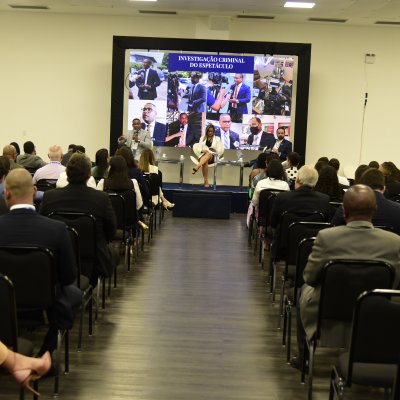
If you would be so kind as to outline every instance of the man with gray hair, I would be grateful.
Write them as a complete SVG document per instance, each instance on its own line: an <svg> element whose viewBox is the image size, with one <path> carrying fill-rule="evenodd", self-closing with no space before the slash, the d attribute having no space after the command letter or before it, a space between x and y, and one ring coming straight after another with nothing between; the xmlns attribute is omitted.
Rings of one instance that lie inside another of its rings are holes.
<svg viewBox="0 0 400 400"><path fill-rule="evenodd" d="M33 182L35 185L38 181L43 179L56 181L59 177L61 173L65 171L65 166L61 165L61 161L63 156L61 147L58 145L54 145L49 148L48 156L50 160L50 163L38 169L35 173L33 177Z"/></svg>
<svg viewBox="0 0 400 400"><path fill-rule="evenodd" d="M329 203L329 196L325 194L313 191L314 188L318 180L318 173L314 167L307 165L305 165L299 169L295 183L295 190L279 194L275 200L271 213L271 219L270 223L272 228L277 228L280 217L283 212L308 212L315 211L323 213L327 220L330 218L331 210Z"/></svg>
<svg viewBox="0 0 400 400"><path fill-rule="evenodd" d="M5 156L9 159L10 165L10 170L16 169L19 168L24 168L16 162L17 154L16 148L12 145L7 145L3 147L3 156Z"/></svg>

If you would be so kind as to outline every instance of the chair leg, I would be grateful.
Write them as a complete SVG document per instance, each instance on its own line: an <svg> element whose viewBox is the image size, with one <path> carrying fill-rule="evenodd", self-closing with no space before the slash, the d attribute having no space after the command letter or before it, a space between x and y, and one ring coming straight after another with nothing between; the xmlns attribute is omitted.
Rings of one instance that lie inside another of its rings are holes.
<svg viewBox="0 0 400 400"><path fill-rule="evenodd" d="M55 368L54 387L54 391L53 396L57 397L59 394L59 387L60 369L61 359L60 361L61 355L61 347L62 335L60 330L59 329L57 336L57 346L55 360Z"/></svg>
<svg viewBox="0 0 400 400"><path fill-rule="evenodd" d="M81 311L79 327L78 339L78 343L77 350L79 353L81 350L82 344L83 330L84 318L85 308L85 304L82 304Z"/></svg>
<svg viewBox="0 0 400 400"><path fill-rule="evenodd" d="M286 311L287 315L286 317L287 319L287 340L286 344L287 350L287 361L289 364L291 357L291 339L292 319L291 311L292 307L291 303L288 303Z"/></svg>
<svg viewBox="0 0 400 400"><path fill-rule="evenodd" d="M99 311L100 293L101 280L99 276L96 288L96 303L95 316L95 320L99 319L98 318Z"/></svg>
<svg viewBox="0 0 400 400"><path fill-rule="evenodd" d="M69 355L69 331L67 328L64 333L64 345L65 345L64 349L65 355L64 354L65 366L65 373L68 374L69 372L69 362L70 364Z"/></svg>
<svg viewBox="0 0 400 400"><path fill-rule="evenodd" d="M276 269L276 264L274 261L272 264L273 269L272 278L272 303L275 303L276 293L276 273L277 267Z"/></svg>
<svg viewBox="0 0 400 400"><path fill-rule="evenodd" d="M314 359L314 355L316 344L315 340L311 340L309 350L309 361L308 365L309 369L308 378L308 400L312 400L313 384L313 369Z"/></svg>
<svg viewBox="0 0 400 400"><path fill-rule="evenodd" d="M335 383L335 373L334 368L332 368L330 380L329 396L329 400L333 400L334 399L335 389L334 391Z"/></svg>
<svg viewBox="0 0 400 400"><path fill-rule="evenodd" d="M286 296L285 296L283 300L283 318L282 341L282 345L285 346L286 344L287 323L287 314L286 309L288 302L288 300Z"/></svg>
<svg viewBox="0 0 400 400"><path fill-rule="evenodd" d="M278 330L280 330L281 329L284 311L284 299L285 281L286 283L284 274L282 274L281 283L279 305L279 311Z"/></svg>
<svg viewBox="0 0 400 400"><path fill-rule="evenodd" d="M249 223L248 232L248 245L251 246L253 235L254 218L253 215L251 215Z"/></svg>
<svg viewBox="0 0 400 400"><path fill-rule="evenodd" d="M89 327L89 335L90 337L93 333L93 289L90 289L90 295L88 304L89 310L89 319L88 323Z"/></svg>

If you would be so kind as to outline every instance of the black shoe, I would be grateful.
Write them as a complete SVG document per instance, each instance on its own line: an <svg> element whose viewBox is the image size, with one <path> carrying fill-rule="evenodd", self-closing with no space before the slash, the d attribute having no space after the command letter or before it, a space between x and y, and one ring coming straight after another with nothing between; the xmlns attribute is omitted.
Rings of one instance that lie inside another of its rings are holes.
<svg viewBox="0 0 400 400"><path fill-rule="evenodd" d="M290 361L290 366L293 368L297 369L301 371L302 367L302 360L295 356L296 357L292 357ZM308 366L306 363L305 369L305 373L308 374Z"/></svg>

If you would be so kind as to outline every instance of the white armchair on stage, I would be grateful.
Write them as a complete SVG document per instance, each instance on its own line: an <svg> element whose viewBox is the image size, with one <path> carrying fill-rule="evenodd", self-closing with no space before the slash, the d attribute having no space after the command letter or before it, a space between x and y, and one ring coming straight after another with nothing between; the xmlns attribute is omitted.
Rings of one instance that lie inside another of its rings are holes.
<svg viewBox="0 0 400 400"><path fill-rule="evenodd" d="M199 142L194 144L193 147L193 152L195 153L196 157L192 156L190 157L193 163L197 165L198 164L198 160L202 153L208 152L214 154L214 163L210 164L208 164L208 167L214 167L215 165L215 161L216 161L221 160L223 159L224 148L222 143L219 137L214 136L211 148L215 149L217 151L215 152L212 151L206 146L205 141L202 137ZM215 159L215 155L217 152L218 158L217 160Z"/></svg>

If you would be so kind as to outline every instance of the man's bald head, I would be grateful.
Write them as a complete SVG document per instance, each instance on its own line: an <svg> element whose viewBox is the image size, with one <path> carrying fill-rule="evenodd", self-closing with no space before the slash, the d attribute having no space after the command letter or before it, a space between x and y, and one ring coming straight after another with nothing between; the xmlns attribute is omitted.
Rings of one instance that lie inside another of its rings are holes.
<svg viewBox="0 0 400 400"><path fill-rule="evenodd" d="M54 146L49 147L49 151L48 156L51 161L61 161L63 155L62 152L61 146L57 145L52 145Z"/></svg>
<svg viewBox="0 0 400 400"><path fill-rule="evenodd" d="M36 190L33 184L31 175L24 167L19 169L15 169L10 171L7 176L5 180L4 191L4 196L8 207L18 204L33 204L33 200Z"/></svg>
<svg viewBox="0 0 400 400"><path fill-rule="evenodd" d="M371 221L374 214L377 208L376 199L375 195L373 191L369 186L359 184L350 187L346 192L343 198L343 204L344 216L347 223L355 220L362 221Z"/></svg>

